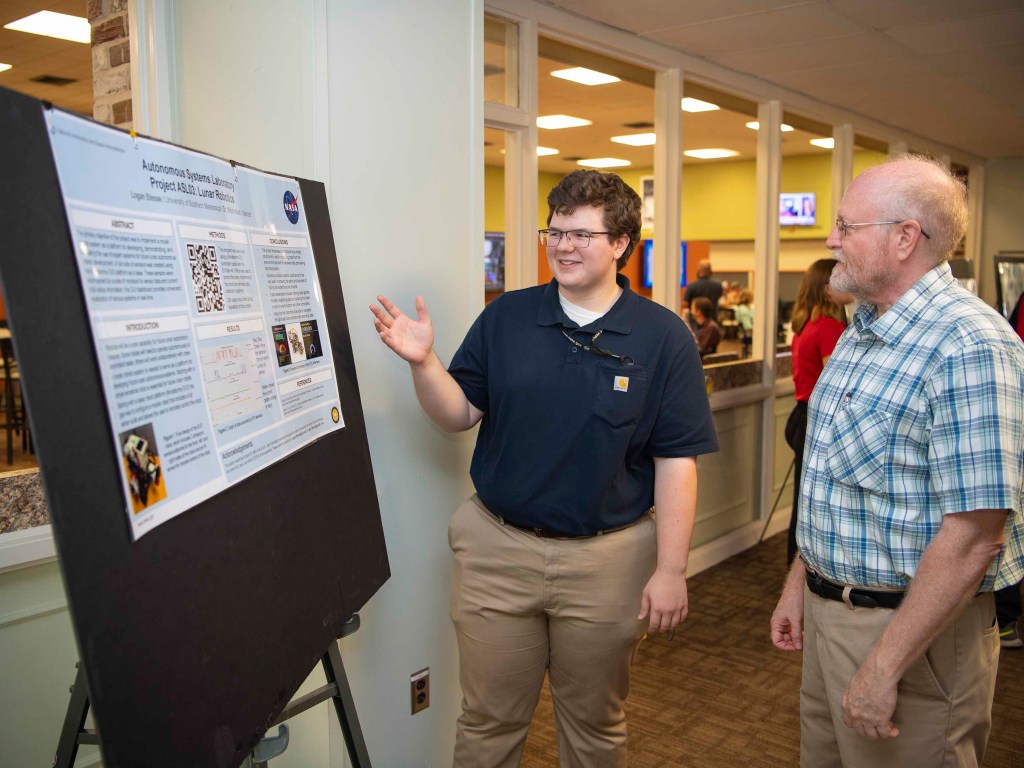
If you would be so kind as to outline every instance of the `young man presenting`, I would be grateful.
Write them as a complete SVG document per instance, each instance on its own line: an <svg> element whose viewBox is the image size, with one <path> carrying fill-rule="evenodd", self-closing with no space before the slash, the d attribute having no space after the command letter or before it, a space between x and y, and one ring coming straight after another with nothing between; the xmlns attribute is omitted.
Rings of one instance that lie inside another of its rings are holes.
<svg viewBox="0 0 1024 768"><path fill-rule="evenodd" d="M455 766L517 766L546 670L549 675L562 766L626 766L624 701L629 689L629 662L643 632L669 632L687 616L686 564L696 504L696 456L718 449L694 338L674 313L634 294L620 274L639 238L641 201L615 174L579 170L566 176L549 196L548 228L539 233L554 277L550 284L507 293L492 302L475 322L447 371L433 350L433 330L422 296L416 300L417 319L410 318L382 296L372 308L381 340L410 365L417 396L425 412L446 431L460 431L481 424L470 471L477 494L455 511L448 530L454 558L451 611L459 643L463 709L457 725Z"/></svg>

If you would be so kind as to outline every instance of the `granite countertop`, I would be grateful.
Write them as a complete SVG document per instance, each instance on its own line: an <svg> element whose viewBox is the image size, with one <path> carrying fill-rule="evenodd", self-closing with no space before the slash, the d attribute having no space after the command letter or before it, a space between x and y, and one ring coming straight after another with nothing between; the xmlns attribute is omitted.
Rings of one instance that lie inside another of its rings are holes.
<svg viewBox="0 0 1024 768"><path fill-rule="evenodd" d="M0 534L11 532L48 524L49 517L40 476L38 469L26 469L0 473Z"/></svg>

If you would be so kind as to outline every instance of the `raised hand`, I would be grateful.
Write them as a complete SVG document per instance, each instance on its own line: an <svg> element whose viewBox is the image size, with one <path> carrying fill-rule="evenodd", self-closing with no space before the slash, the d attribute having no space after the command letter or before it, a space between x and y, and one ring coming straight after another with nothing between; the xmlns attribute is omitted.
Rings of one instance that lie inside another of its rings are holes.
<svg viewBox="0 0 1024 768"><path fill-rule="evenodd" d="M417 315L415 320L405 314L392 302L383 296L376 296L380 306L370 304L370 309L375 318L375 327L382 341L404 360L415 366L425 361L431 352L434 340L434 330L423 297L418 295L415 302Z"/></svg>

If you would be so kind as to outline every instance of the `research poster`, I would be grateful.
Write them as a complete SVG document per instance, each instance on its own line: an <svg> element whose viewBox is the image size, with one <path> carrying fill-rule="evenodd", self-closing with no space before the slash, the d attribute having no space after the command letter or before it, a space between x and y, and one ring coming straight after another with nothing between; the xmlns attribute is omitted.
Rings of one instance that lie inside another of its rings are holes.
<svg viewBox="0 0 1024 768"><path fill-rule="evenodd" d="M210 156L139 137L55 110L45 111L111 422L111 448L117 455L133 539L321 437L344 426L320 284L297 180L243 168Z"/></svg>

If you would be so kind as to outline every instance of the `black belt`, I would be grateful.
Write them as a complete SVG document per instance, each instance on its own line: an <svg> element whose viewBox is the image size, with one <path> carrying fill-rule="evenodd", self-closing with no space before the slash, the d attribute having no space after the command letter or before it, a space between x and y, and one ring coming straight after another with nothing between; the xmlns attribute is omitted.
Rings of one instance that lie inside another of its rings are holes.
<svg viewBox="0 0 1024 768"><path fill-rule="evenodd" d="M642 521L653 511L653 507L644 514L632 521L623 525L605 529L593 533L577 534L571 534L547 528L526 526L515 523L495 513L486 507L479 497L474 495L472 500L479 508L498 521L501 525L513 528L543 538L566 540L573 539L585 539L609 534L635 526Z"/></svg>
<svg viewBox="0 0 1024 768"><path fill-rule="evenodd" d="M811 592L823 598L843 602L852 607L897 609L905 596L905 590L874 590L863 587L854 587L833 582L808 569L806 577L806 583Z"/></svg>

